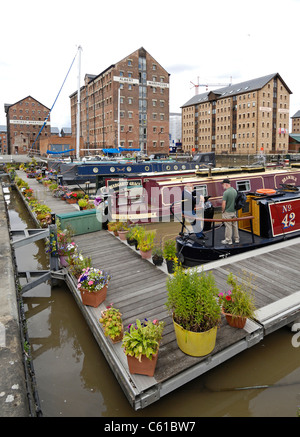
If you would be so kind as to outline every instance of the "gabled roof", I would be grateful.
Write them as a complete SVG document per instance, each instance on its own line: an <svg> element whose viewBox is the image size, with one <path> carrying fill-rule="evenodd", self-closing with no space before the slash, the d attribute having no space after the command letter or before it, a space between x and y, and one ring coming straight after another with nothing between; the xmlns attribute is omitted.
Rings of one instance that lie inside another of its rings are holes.
<svg viewBox="0 0 300 437"><path fill-rule="evenodd" d="M197 95L196 95L182 106L183 107L195 105L209 100L209 94L214 93L216 97L221 98L230 97L235 95L242 94L263 88L268 82L276 77L278 77L285 87L290 94L292 94L291 90L287 86L278 73L273 74L250 80L236 84L234 84L212 91Z"/></svg>
<svg viewBox="0 0 300 437"><path fill-rule="evenodd" d="M300 110L299 110L290 118L300 118Z"/></svg>
<svg viewBox="0 0 300 437"><path fill-rule="evenodd" d="M26 97L22 99L21 99L13 104L6 104L4 105L5 109L6 114L7 113L10 107L15 105L29 98L30 98L41 105L50 110L50 108L49 108L42 103L37 100L31 96L30 95Z"/></svg>

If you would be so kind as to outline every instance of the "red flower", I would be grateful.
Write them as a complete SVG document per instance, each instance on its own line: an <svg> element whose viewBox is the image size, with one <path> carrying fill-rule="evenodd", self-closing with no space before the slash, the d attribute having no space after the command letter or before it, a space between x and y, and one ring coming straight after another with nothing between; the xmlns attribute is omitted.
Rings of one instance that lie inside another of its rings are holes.
<svg viewBox="0 0 300 437"><path fill-rule="evenodd" d="M226 296L226 300L229 301L231 301L231 297L230 296Z"/></svg>

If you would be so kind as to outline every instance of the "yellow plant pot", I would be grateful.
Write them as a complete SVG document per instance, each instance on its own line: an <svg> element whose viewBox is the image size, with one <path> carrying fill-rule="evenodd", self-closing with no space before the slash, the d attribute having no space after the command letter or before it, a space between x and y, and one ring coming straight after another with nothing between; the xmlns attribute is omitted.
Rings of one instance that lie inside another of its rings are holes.
<svg viewBox="0 0 300 437"><path fill-rule="evenodd" d="M217 327L214 327L209 330L205 332L195 332L189 331L183 328L173 320L176 337L178 346L185 354L198 357L204 356L210 353L215 347L217 331Z"/></svg>

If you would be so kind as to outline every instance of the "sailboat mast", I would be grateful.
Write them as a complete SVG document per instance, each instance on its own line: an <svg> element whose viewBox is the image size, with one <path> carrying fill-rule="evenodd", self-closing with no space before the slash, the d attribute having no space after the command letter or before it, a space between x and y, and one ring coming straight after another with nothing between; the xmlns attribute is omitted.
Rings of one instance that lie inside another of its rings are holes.
<svg viewBox="0 0 300 437"><path fill-rule="evenodd" d="M77 102L77 123L76 142L76 158L79 159L80 155L80 102L80 83L81 63L81 54L82 48L79 44L78 49L78 83Z"/></svg>

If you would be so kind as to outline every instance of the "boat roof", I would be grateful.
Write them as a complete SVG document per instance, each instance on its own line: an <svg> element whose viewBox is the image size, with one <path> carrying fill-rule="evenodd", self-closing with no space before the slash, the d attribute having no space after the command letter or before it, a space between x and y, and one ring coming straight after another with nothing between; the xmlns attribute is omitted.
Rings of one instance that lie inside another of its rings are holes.
<svg viewBox="0 0 300 437"><path fill-rule="evenodd" d="M158 178L156 182L161 186L173 184L192 183L196 184L203 183L209 181L215 181L217 182L222 180L226 177L229 176L232 179L238 179L248 177L255 177L264 175L269 174L287 174L295 170L291 169L267 169L264 171L259 171L255 172L246 170L239 172L235 170L234 174L229 175L229 170L231 169L225 168L219 168L220 172L217 174L212 174L212 176L186 176L186 175L174 177L169 177L166 174L166 179L162 180Z"/></svg>

